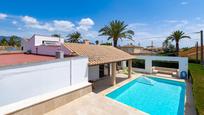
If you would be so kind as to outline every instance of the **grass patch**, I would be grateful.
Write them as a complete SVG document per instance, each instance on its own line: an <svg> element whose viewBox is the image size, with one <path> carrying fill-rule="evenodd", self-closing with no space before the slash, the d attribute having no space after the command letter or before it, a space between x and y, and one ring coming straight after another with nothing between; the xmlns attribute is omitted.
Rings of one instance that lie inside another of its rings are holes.
<svg viewBox="0 0 204 115"><path fill-rule="evenodd" d="M198 111L199 115L204 115L204 67L202 65L198 64L194 64L190 63L189 66L190 71L192 76L193 82L193 93L196 106L196 107Z"/></svg>

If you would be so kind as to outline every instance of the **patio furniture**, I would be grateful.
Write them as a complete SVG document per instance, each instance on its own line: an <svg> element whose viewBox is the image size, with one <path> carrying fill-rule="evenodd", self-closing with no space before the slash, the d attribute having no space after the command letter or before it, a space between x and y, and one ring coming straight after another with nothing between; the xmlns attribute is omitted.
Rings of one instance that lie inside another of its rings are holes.
<svg viewBox="0 0 204 115"><path fill-rule="evenodd" d="M174 77L178 77L178 69L169 68L159 67L152 67L152 72L155 74L159 73L171 75Z"/></svg>

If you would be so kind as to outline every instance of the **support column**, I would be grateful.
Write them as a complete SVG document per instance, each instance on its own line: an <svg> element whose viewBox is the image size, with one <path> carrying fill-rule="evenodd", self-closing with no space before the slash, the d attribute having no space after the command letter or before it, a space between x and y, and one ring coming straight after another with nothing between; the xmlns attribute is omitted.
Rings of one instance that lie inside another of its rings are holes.
<svg viewBox="0 0 204 115"><path fill-rule="evenodd" d="M125 69L127 67L126 62L127 61L121 61L121 65L122 69Z"/></svg>
<svg viewBox="0 0 204 115"><path fill-rule="evenodd" d="M150 73L151 75L152 71L152 60L148 58L146 59L145 60L145 72Z"/></svg>
<svg viewBox="0 0 204 115"><path fill-rule="evenodd" d="M128 78L131 78L132 68L132 60L128 60Z"/></svg>
<svg viewBox="0 0 204 115"><path fill-rule="evenodd" d="M111 70L112 71L111 78L111 85L115 85L116 83L116 63L112 63L111 66L112 67Z"/></svg>
<svg viewBox="0 0 204 115"><path fill-rule="evenodd" d="M108 64L108 76L111 77L111 64Z"/></svg>

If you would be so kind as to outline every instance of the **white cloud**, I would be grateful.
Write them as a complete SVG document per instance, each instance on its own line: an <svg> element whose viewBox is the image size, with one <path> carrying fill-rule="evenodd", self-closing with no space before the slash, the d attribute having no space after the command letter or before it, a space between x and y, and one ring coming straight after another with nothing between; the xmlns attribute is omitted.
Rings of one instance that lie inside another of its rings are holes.
<svg viewBox="0 0 204 115"><path fill-rule="evenodd" d="M36 25L40 24L39 23L36 18L35 18L28 16L23 16L22 19L22 21L28 25L29 26Z"/></svg>
<svg viewBox="0 0 204 115"><path fill-rule="evenodd" d="M93 20L89 18L85 18L81 19L81 21L79 23L79 27L76 28L79 30L83 30L87 31L91 28L93 28L91 27L95 24Z"/></svg>
<svg viewBox="0 0 204 115"><path fill-rule="evenodd" d="M8 17L8 15L3 13L0 13L0 20L2 20Z"/></svg>
<svg viewBox="0 0 204 115"><path fill-rule="evenodd" d="M18 22L14 20L13 22L12 20L12 24L16 25Z"/></svg>
<svg viewBox="0 0 204 115"><path fill-rule="evenodd" d="M40 23L36 18L28 16L24 16L20 19L25 23L26 27L28 27L38 29L40 29L50 31L54 31L54 29L51 24L47 23L41 23L40 25Z"/></svg>
<svg viewBox="0 0 204 115"><path fill-rule="evenodd" d="M75 26L72 22L64 20L54 20L53 22L55 30L62 31L69 31L73 30L74 26Z"/></svg>
<svg viewBox="0 0 204 115"><path fill-rule="evenodd" d="M200 19L201 21L201 17L196 17L195 19L199 21Z"/></svg>
<svg viewBox="0 0 204 115"><path fill-rule="evenodd" d="M67 32L73 30L73 29L75 25L71 22L67 20L55 20L51 22L41 22L36 19L36 18L28 16L24 16L23 18L22 16L22 21L27 25L25 26L30 27L32 28L45 30L50 31L62 31L66 32L65 31Z"/></svg>
<svg viewBox="0 0 204 115"><path fill-rule="evenodd" d="M190 4L188 2L184 1L179 4L184 5Z"/></svg>
<svg viewBox="0 0 204 115"><path fill-rule="evenodd" d="M164 20L164 22L169 23L176 23L180 21L176 20Z"/></svg>
<svg viewBox="0 0 204 115"><path fill-rule="evenodd" d="M52 26L51 24L47 23L43 24L37 24L30 27L32 27L38 29L40 29L50 31L54 31L55 30Z"/></svg>
<svg viewBox="0 0 204 115"><path fill-rule="evenodd" d="M20 27L18 27L17 30L22 30L22 28Z"/></svg>
<svg viewBox="0 0 204 115"><path fill-rule="evenodd" d="M130 29L131 27L140 26L147 26L149 24L143 23L131 23L133 24L129 24Z"/></svg>
<svg viewBox="0 0 204 115"><path fill-rule="evenodd" d="M84 26L93 26L94 25L94 21L92 19L88 18L84 18L80 20L82 21L79 22L79 25Z"/></svg>

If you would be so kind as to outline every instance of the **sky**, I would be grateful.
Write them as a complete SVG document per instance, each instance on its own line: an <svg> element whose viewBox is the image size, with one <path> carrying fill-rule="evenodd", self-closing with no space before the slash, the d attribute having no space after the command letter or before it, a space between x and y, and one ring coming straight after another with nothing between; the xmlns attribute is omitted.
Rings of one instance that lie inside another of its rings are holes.
<svg viewBox="0 0 204 115"><path fill-rule="evenodd" d="M94 43L97 39L101 43L107 41L107 37L98 36L98 31L103 27L108 24L113 20L119 20L123 21L128 25L128 29L134 30L135 34L133 37L134 42L129 40L124 39L119 41L119 45L124 45L132 43L136 45L147 46L151 45L152 40L154 45L155 46L160 47L165 38L169 35L176 30L180 30L184 31L187 35L191 36L191 39L185 39L180 41L181 47L187 47L194 46L197 41L199 41L199 34L193 33L204 29L204 0L11 0L13 1L5 0L0 0L1 7L0 8L0 35L10 36L11 35L16 35L20 36L24 38L30 38L34 34L46 35L49 36L53 34L59 34L63 37L65 37L70 33L77 31L81 32L84 39L88 39Z"/></svg>

